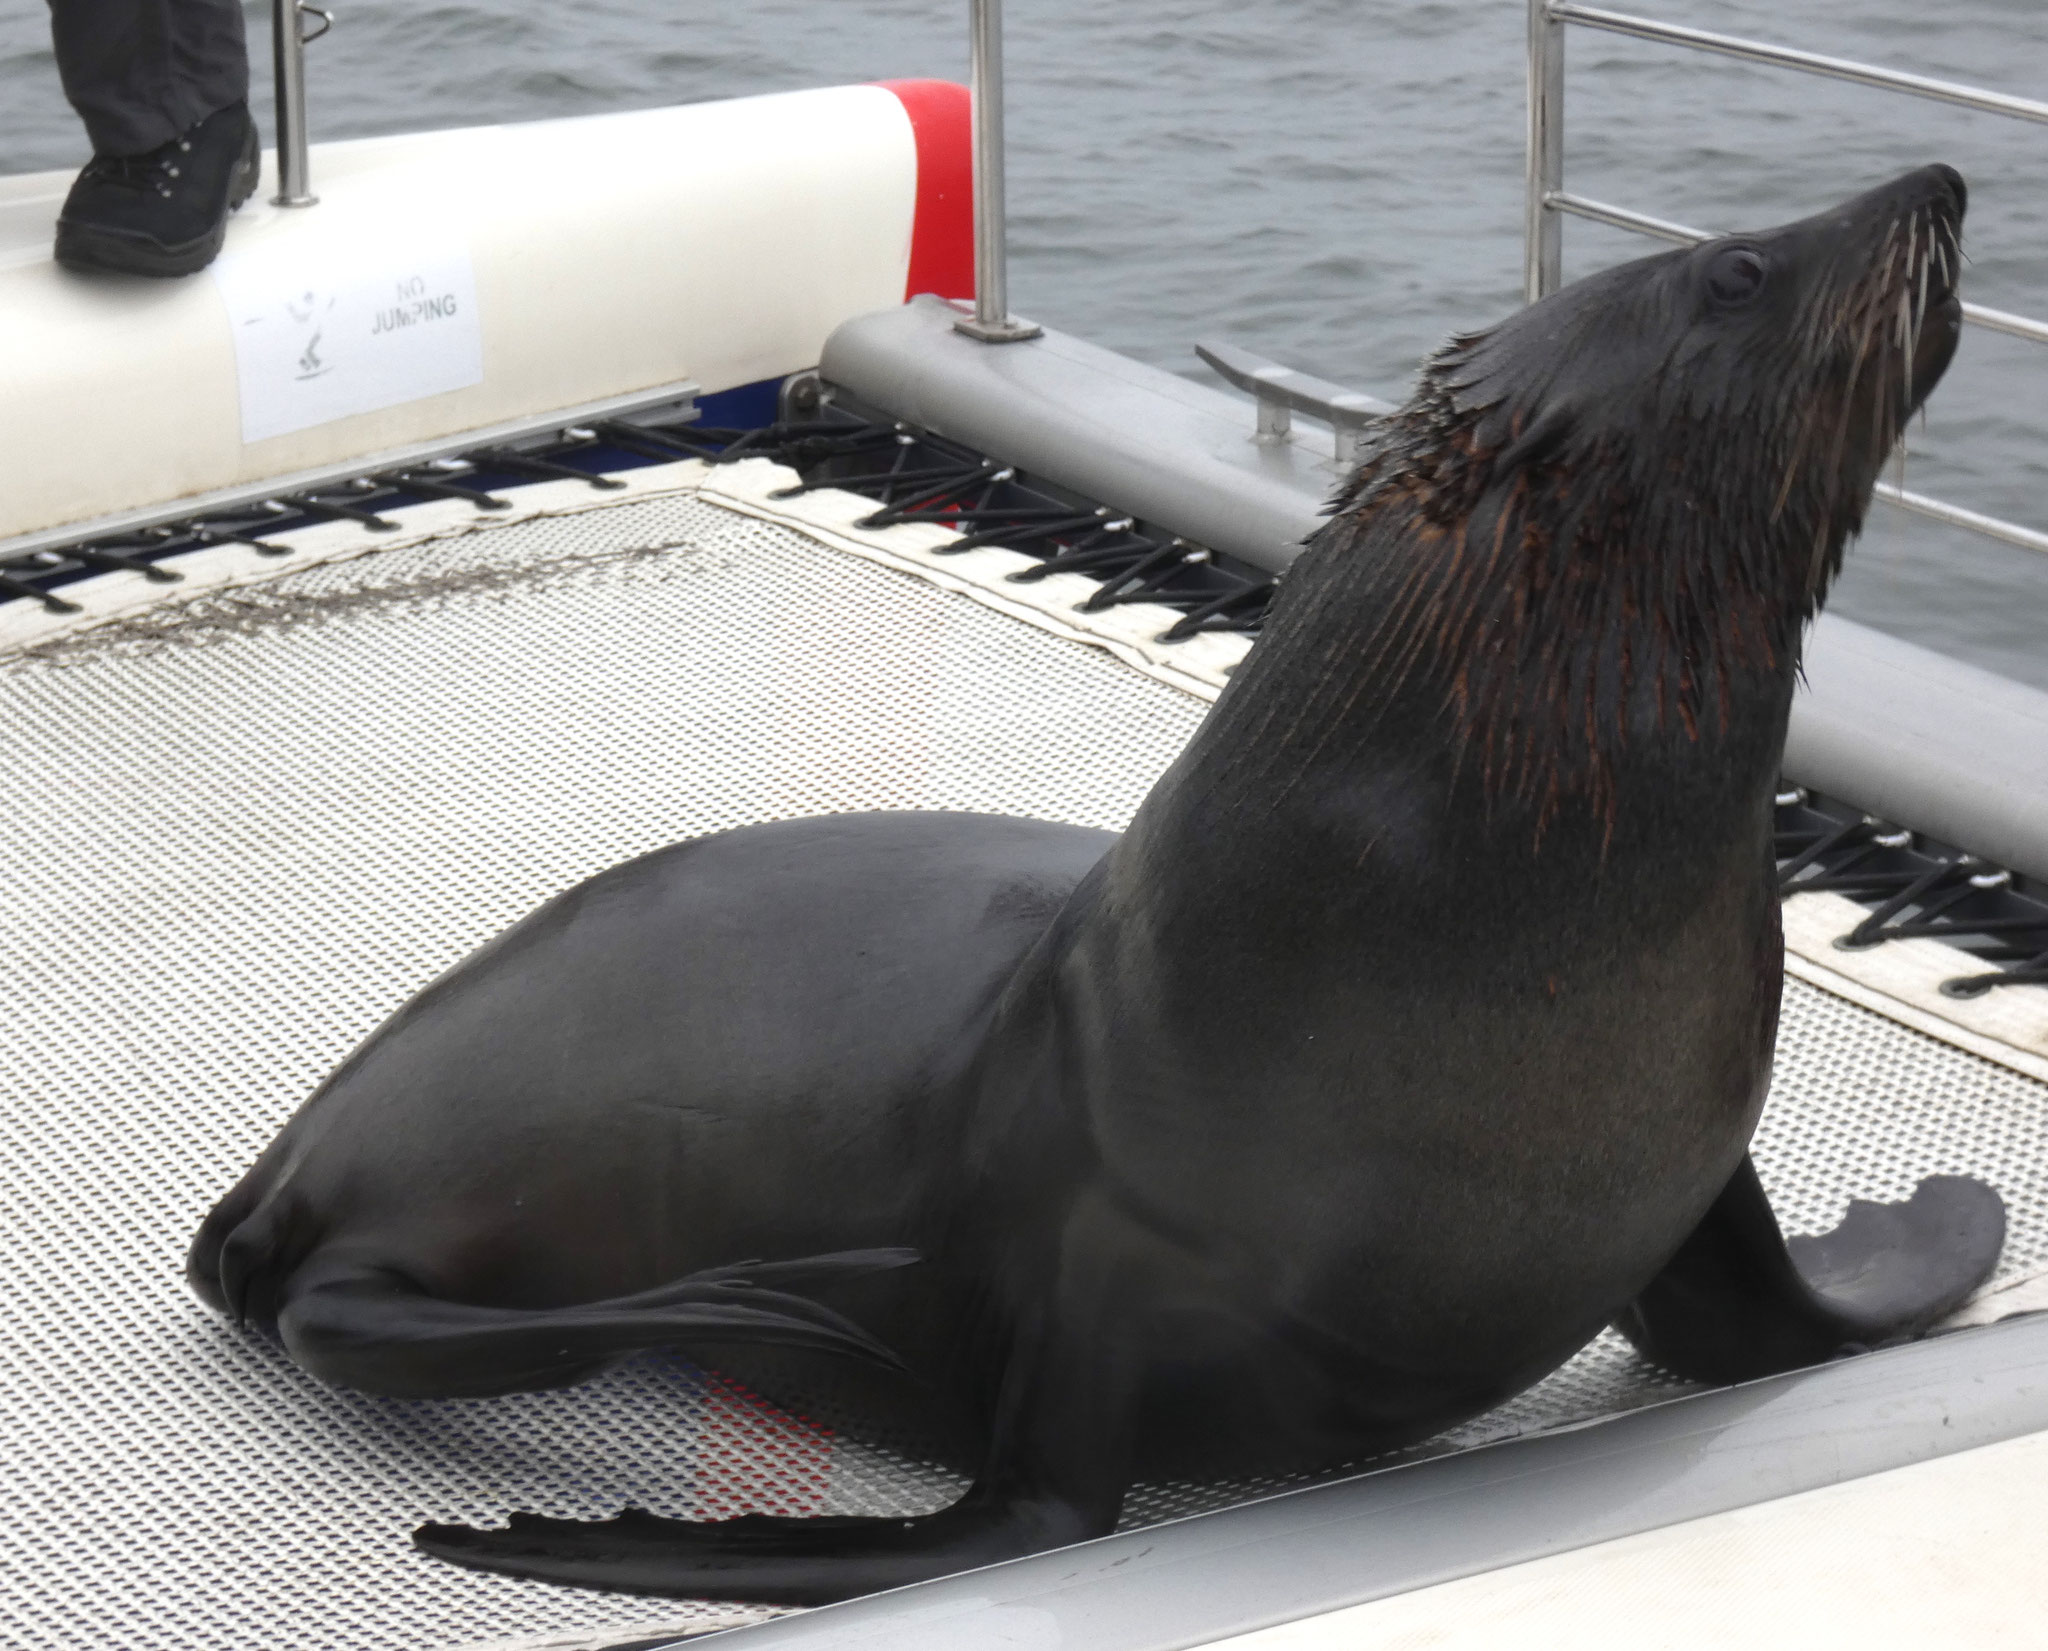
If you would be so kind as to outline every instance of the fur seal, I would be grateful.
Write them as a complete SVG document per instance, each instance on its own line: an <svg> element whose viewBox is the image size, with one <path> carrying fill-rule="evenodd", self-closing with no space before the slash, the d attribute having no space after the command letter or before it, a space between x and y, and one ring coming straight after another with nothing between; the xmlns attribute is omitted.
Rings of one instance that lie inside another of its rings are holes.
<svg viewBox="0 0 2048 1651"><path fill-rule="evenodd" d="M1997 1193L1964 1177L1929 1178L1903 1205L1858 1205L1832 1235L1786 1244L1746 1155L1769 1075L1783 971L1769 820L1802 639L1895 440L1953 355L1962 178L1929 166L1800 223L1654 256L1592 277L1433 357L1280 590L1264 639L1122 836L989 815L863 814L765 825L689 841L603 873L554 900L422 991L323 1084L201 1229L188 1276L212 1305L275 1331L307 1370L381 1394L486 1394L574 1382L633 1350L662 1345L742 1373L760 1356L885 1427L936 1416L976 1477L957 1505L919 1519L513 1520L509 1529L422 1528L424 1550L467 1566L619 1590L790 1603L831 1601L1108 1532L1133 1478L1333 1465L1420 1438L1506 1399L1614 1323L1674 1370L1729 1381L1920 1333L1986 1276L2003 1240Z"/></svg>

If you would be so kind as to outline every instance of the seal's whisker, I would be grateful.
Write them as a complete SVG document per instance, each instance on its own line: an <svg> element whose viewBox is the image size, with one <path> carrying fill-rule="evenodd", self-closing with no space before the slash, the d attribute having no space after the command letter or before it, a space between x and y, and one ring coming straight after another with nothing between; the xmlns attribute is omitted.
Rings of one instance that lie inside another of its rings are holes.
<svg viewBox="0 0 2048 1651"><path fill-rule="evenodd" d="M1881 456L1889 445L1887 426L1894 422L1892 396L1900 391L1896 388L1910 375L1902 364L1911 360L1907 332L1909 322L1907 293L1903 288L1897 295L1895 306L1895 324L1889 341L1894 353L1893 358L1884 363L1870 399L1870 440L1873 447Z"/></svg>
<svg viewBox="0 0 2048 1651"><path fill-rule="evenodd" d="M1927 247L1917 267L1916 278L1915 332L1917 337L1925 313L1929 276L1936 248L1931 231Z"/></svg>
<svg viewBox="0 0 2048 1651"><path fill-rule="evenodd" d="M1895 220L1888 228L1885 239L1873 264L1871 280L1875 286L1881 288L1888 283L1889 274L1895 263L1895 250L1898 244L1901 225Z"/></svg>
<svg viewBox="0 0 2048 1651"><path fill-rule="evenodd" d="M1794 483L1800 472L1800 461L1808 442L1812 428L1812 419L1800 419L1796 429L1791 451L1787 461L1784 476L1769 515L1770 522L1775 524L1781 515Z"/></svg>
<svg viewBox="0 0 2048 1651"><path fill-rule="evenodd" d="M1875 345L1877 329L1880 323L1872 312L1866 309L1857 348L1852 358L1840 400L1840 415L1836 425L1832 450L1828 457L1828 474L1839 474L1846 454L1849 429L1855 406L1855 391Z"/></svg>
<svg viewBox="0 0 2048 1651"><path fill-rule="evenodd" d="M1938 238L1935 232L1938 222L1929 207L1928 253L1921 261L1917 273L1913 327L1908 356L1901 375L1901 399L1900 434L1903 441L1904 428L1909 422L1916 387L1914 381L1926 320L1930 270Z"/></svg>

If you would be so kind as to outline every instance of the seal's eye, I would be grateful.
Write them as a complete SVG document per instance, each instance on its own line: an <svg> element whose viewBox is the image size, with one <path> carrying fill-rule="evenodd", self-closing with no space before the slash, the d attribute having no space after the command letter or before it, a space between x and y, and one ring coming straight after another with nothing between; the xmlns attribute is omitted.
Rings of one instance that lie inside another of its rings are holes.
<svg viewBox="0 0 2048 1651"><path fill-rule="evenodd" d="M1735 247L1719 251L1709 264L1705 278L1709 294L1717 303L1730 306L1746 303L1760 292L1765 281L1766 267L1763 257L1751 248Z"/></svg>

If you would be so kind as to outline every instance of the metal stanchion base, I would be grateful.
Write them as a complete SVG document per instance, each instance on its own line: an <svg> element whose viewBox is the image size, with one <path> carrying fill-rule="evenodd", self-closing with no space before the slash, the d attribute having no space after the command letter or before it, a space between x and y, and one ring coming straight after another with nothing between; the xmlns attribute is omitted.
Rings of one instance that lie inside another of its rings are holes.
<svg viewBox="0 0 2048 1651"><path fill-rule="evenodd" d="M953 322L955 330L986 343L1006 343L1028 340L1042 335L1043 329L1040 325L1014 316L988 321L971 316L961 316Z"/></svg>

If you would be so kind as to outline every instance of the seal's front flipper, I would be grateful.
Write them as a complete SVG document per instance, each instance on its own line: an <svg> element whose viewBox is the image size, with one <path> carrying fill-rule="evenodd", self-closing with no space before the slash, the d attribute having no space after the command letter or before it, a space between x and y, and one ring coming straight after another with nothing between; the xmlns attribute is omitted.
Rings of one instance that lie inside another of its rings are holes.
<svg viewBox="0 0 2048 1651"><path fill-rule="evenodd" d="M1751 1161L1747 1157L1700 1224L1616 1325L1646 1356L1685 1376L1716 1382L1743 1380L1824 1361L1839 1354L1916 1337L1962 1303L1995 1266L2004 1239L2005 1208L1995 1189L1965 1176L1930 1176L1904 1204L1854 1203L1841 1225L1823 1236L1783 1238Z"/></svg>
<svg viewBox="0 0 2048 1651"><path fill-rule="evenodd" d="M558 1308L520 1309L450 1302L430 1296L390 1271L309 1269L291 1280L278 1316L278 1330L295 1360L321 1378L368 1392L405 1397L483 1396L571 1384L637 1352L745 1343L795 1347L903 1368L896 1356L851 1320L792 1291L909 1264L919 1257L908 1249L872 1249L774 1263L748 1262L706 1271L633 1295Z"/></svg>

